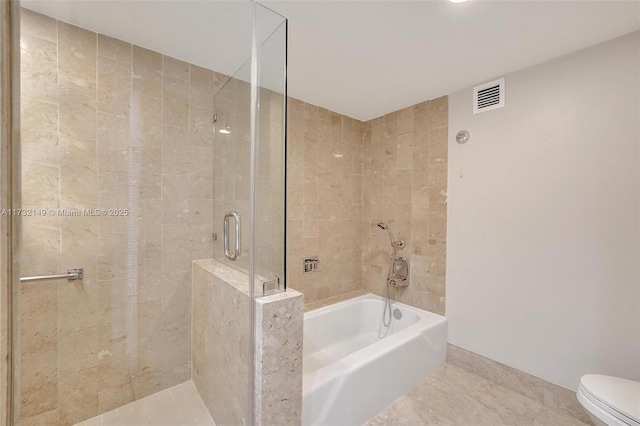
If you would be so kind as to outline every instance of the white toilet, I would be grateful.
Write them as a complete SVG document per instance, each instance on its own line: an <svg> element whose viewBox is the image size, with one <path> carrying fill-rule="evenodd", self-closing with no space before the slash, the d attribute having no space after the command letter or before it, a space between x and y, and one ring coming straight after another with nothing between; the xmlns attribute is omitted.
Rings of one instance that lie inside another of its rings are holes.
<svg viewBox="0 0 640 426"><path fill-rule="evenodd" d="M609 376L591 374L582 376L577 394L577 398L587 411L594 423L598 426L640 426L640 382Z"/></svg>

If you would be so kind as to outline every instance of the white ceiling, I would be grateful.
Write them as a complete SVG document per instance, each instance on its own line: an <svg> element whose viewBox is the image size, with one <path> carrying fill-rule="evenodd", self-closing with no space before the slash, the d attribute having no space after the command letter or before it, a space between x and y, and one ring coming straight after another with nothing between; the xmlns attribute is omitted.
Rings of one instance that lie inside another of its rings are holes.
<svg viewBox="0 0 640 426"><path fill-rule="evenodd" d="M472 1L456 4L442 1L263 1L266 5L289 19L288 85L289 95L362 120L366 120L518 70L640 29L640 1ZM200 65L230 74L240 66L250 54L250 19L247 1L132 1L64 0L22 1L24 6L68 22L137 44ZM263 30L268 31L278 24L275 18Z"/></svg>

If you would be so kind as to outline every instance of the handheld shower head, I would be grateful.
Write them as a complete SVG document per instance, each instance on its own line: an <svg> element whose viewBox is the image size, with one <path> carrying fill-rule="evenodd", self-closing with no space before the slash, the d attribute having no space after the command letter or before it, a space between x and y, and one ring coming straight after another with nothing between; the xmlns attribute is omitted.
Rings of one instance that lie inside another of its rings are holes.
<svg viewBox="0 0 640 426"><path fill-rule="evenodd" d="M385 307L382 320L385 327L390 327L392 317L391 306L391 302L389 292L389 288L392 286L397 286L397 278L394 274L394 269L397 261L404 261L406 263L403 258L396 258L397 250L404 248L404 241L400 240L396 241L389 227L384 223L377 223L377 225L381 230L386 230L389 236L392 250L391 255L389 271L386 288L385 299Z"/></svg>
<svg viewBox="0 0 640 426"><path fill-rule="evenodd" d="M394 250L394 258L395 256L395 252L396 248L404 248L404 243L402 240L396 241L389 227L384 223L378 223L377 225L379 228L387 231L389 235L391 245Z"/></svg>

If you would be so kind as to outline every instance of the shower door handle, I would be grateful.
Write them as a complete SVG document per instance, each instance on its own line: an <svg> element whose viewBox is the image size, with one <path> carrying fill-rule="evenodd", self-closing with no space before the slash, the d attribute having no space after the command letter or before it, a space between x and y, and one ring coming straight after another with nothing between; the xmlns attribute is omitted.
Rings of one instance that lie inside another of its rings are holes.
<svg viewBox="0 0 640 426"><path fill-rule="evenodd" d="M224 246L225 256L229 259L233 261L237 260L240 256L241 252L240 243L241 236L240 231L240 216L236 211L231 211L225 215L224 220ZM229 247L229 221L233 218L234 222L234 226L235 242L234 250L232 253Z"/></svg>

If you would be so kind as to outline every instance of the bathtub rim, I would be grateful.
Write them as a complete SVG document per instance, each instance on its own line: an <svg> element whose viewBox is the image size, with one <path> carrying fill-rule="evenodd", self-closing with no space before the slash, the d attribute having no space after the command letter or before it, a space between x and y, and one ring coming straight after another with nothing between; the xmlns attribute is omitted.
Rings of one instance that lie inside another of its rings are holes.
<svg viewBox="0 0 640 426"><path fill-rule="evenodd" d="M384 302L385 298L370 292L355 297L320 307L308 311L304 313L304 318L306 321L307 317L314 317L326 312L329 312L338 308L361 300L374 299ZM392 300L392 305L398 305L417 314L421 318L428 318L429 317L434 320L434 324L441 322L446 322L449 320L444 316L418 308L412 306L398 301Z"/></svg>

